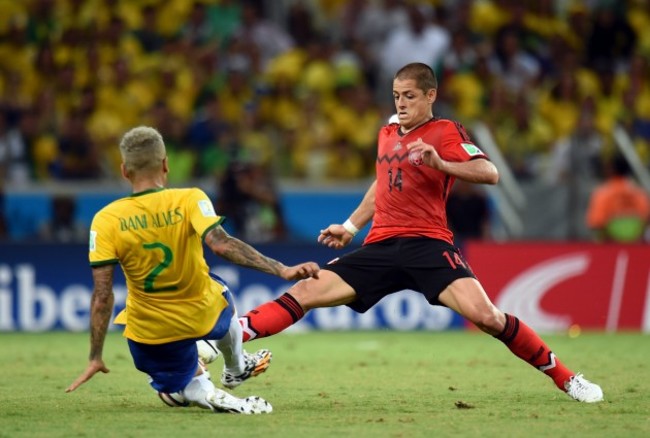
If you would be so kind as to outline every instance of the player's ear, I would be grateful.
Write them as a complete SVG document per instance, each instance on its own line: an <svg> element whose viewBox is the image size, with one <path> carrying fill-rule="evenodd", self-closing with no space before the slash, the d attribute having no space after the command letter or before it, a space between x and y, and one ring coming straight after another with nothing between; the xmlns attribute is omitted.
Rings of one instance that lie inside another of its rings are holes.
<svg viewBox="0 0 650 438"><path fill-rule="evenodd" d="M125 164L122 162L120 165L121 174L123 178L128 180L128 173Z"/></svg>
<svg viewBox="0 0 650 438"><path fill-rule="evenodd" d="M428 90L427 94L427 98L430 104L433 104L435 101L437 97L437 89L435 88L431 88L433 89Z"/></svg>
<svg viewBox="0 0 650 438"><path fill-rule="evenodd" d="M169 172L168 161L168 157L166 156L163 160L162 162L163 170L164 173L168 173Z"/></svg>

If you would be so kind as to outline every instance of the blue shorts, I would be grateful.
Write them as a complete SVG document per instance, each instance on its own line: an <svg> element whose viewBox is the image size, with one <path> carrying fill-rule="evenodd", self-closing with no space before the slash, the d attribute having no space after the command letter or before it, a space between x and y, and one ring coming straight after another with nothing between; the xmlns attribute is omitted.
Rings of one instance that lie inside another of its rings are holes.
<svg viewBox="0 0 650 438"><path fill-rule="evenodd" d="M228 302L228 306L224 309L218 318L212 330L204 336L161 344L144 344L128 339L128 344L135 366L138 370L148 374L151 379L150 385L158 392L175 393L185 388L196 374L198 363L198 353L195 341L202 339L221 339L228 331L233 314L234 307L232 295L225 284L220 278L213 276L214 279L226 287L223 293Z"/></svg>

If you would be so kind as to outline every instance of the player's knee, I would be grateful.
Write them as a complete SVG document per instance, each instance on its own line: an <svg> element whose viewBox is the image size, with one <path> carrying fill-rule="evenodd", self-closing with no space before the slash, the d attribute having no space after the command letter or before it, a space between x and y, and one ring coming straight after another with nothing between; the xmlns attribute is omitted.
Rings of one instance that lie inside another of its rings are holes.
<svg viewBox="0 0 650 438"><path fill-rule="evenodd" d="M305 312L316 308L337 306L347 304L354 301L356 295L354 289L343 281L340 277L330 272L322 270L319 279L315 279L311 278L299 281L288 292L299 304Z"/></svg>
<svg viewBox="0 0 650 438"><path fill-rule="evenodd" d="M318 306L317 301L318 295L306 285L306 280L301 280L288 290L287 293L293 297L297 303L301 306L304 312L306 312Z"/></svg>
<svg viewBox="0 0 650 438"><path fill-rule="evenodd" d="M500 317L500 313L495 309L491 309L489 310L478 313L472 321L479 329L489 334L493 335L497 335L502 332L504 327L504 323Z"/></svg>

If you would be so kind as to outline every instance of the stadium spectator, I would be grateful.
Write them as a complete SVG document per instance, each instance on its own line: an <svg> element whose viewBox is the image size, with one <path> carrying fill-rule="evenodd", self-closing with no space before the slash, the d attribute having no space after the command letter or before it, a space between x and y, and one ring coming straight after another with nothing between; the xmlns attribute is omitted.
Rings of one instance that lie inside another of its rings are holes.
<svg viewBox="0 0 650 438"><path fill-rule="evenodd" d="M58 139L59 151L58 161L56 165L56 175L59 179L68 180L91 179L98 179L102 174L99 151L90 136L87 129L87 116L78 110L74 110L65 121L62 131L62 136Z"/></svg>
<svg viewBox="0 0 650 438"><path fill-rule="evenodd" d="M382 123L382 118L376 106L372 104L372 94L365 84L361 83L356 85L341 85L337 87L337 99L339 103L336 110L331 112L330 118L334 136L340 140L333 144L332 152L335 162L331 163L329 174L331 178L354 179L359 179L372 173L376 156L375 146L376 134ZM351 150L348 151L339 146L343 145ZM361 165L357 164L361 158ZM346 166L348 170L343 170Z"/></svg>
<svg viewBox="0 0 650 438"><path fill-rule="evenodd" d="M616 155L608 164L608 178L592 192L586 218L587 224L594 234L594 238L599 241L624 243L643 242L645 238L645 234L650 218L650 201L648 193L636 184L631 178L629 164L623 155Z"/></svg>
<svg viewBox="0 0 650 438"><path fill-rule="evenodd" d="M90 358L87 368L65 391L71 392L99 372L109 372L102 358L105 337L113 310L113 276L115 265L120 264L126 278L129 295L125 311L118 315L116 323L125 324L125 334L136 368L150 376L152 386L169 406L192 404L215 411L254 414L271 412L271 406L259 397L238 398L215 387L199 360L197 340L216 340L215 345L224 356L225 365L221 381L226 388L234 388L249 378L267 370L272 354L265 349L250 355L242 350L241 330L230 292L221 280L211 276L203 256L203 242L215 253L236 264L276 275L286 280L295 280L318 275L318 264L308 262L289 267L260 253L244 242L228 235L220 225L224 218L217 215L208 196L199 189L165 189L169 167L163 139L155 129L141 126L128 131L120 142L122 176L131 182L133 195L111 203L96 214L91 225L89 255L94 285L91 307L91 337Z"/></svg>
<svg viewBox="0 0 650 438"><path fill-rule="evenodd" d="M455 246L462 250L467 240L486 240L490 238L491 234L491 215L488 198L485 192L477 185L459 179L453 186L448 198L446 208L446 212L450 229L453 233Z"/></svg>
<svg viewBox="0 0 650 438"><path fill-rule="evenodd" d="M232 220L232 231L234 236L253 243L259 243L283 240L286 236L286 228L281 205L275 182L268 167L254 161L236 161L231 161L219 183L217 210L226 217Z"/></svg>
<svg viewBox="0 0 650 438"><path fill-rule="evenodd" d="M563 138L569 136L574 129L578 122L581 102L581 96L579 85L573 72L569 71L563 71L557 80L552 83L548 91L544 91L540 97L536 102L536 111L544 120L550 124L555 138Z"/></svg>
<svg viewBox="0 0 650 438"><path fill-rule="evenodd" d="M424 63L412 63L396 72L392 90L400 124L391 124L383 127L379 132L376 177L360 204L343 224L332 224L321 231L317 241L332 248L341 248L349 244L358 231L372 220L372 226L362 248L335 259L320 271L318 278L299 282L277 299L258 306L240 318L245 341L278 333L301 319L312 308L346 305L358 312L365 312L385 296L404 289L416 290L423 294L431 304L449 307L486 332L504 343L514 354L550 377L558 388L577 401L596 402L603 400L602 388L568 369L533 330L515 316L503 313L494 306L453 242L453 235L448 228L445 207L446 198L456 178L473 183L496 184L499 178L497 169L471 140L462 126L452 121L433 117L432 106L436 98L437 81L433 70Z"/></svg>
<svg viewBox="0 0 650 438"><path fill-rule="evenodd" d="M514 102L509 102L502 112L493 119L491 117L491 126L496 141L504 155L515 177L522 181L536 179L544 170L547 159L554 137L550 125L535 112L531 110L531 106L528 98L524 93L514 98Z"/></svg>
<svg viewBox="0 0 650 438"><path fill-rule="evenodd" d="M57 195L52 198L51 207L51 218L43 224L39 230L39 237L42 241L60 243L79 243L86 242L88 238L88 229L82 222L78 220L76 213L77 207L77 203L74 197L67 195Z"/></svg>
<svg viewBox="0 0 650 438"><path fill-rule="evenodd" d="M594 99L585 99L579 112L579 116L576 128L568 136L558 139L552 146L549 165L546 170L546 176L549 181L555 184L570 184L572 180L575 182L584 180L593 181L599 178L601 174L601 158L608 141L596 128L596 111Z"/></svg>
<svg viewBox="0 0 650 438"><path fill-rule="evenodd" d="M623 111L619 120L625 127L635 140L637 150L647 166L650 158L650 70L649 59L637 53L630 61L630 70L628 75L623 76L619 76L617 83L622 93L622 105Z"/></svg>
<svg viewBox="0 0 650 438"><path fill-rule="evenodd" d="M153 5L145 5L142 10L142 22L138 29L133 31L133 34L138 41L141 47L146 53L157 52L161 50L164 44L164 36L159 31L157 25L158 14L157 13L157 7Z"/></svg>
<svg viewBox="0 0 650 438"><path fill-rule="evenodd" d="M9 235L8 222L6 217L5 202L5 195L3 185L0 181L0 241L8 240Z"/></svg>
<svg viewBox="0 0 650 438"><path fill-rule="evenodd" d="M477 58L475 66L471 70L459 71L442 76L446 86L444 90L440 90L437 100L438 112L442 114L455 114L456 118L466 124L479 120L489 123L491 118L495 117L496 112L490 100L491 93L499 96L504 93L496 93L501 89L497 86L498 80L489 70L487 57L482 55ZM484 111L489 104L490 111ZM441 110L441 106L446 108Z"/></svg>
<svg viewBox="0 0 650 438"><path fill-rule="evenodd" d="M192 5L191 11L187 21L182 27L180 31L183 38L192 46L198 46L208 50L215 50L218 48L219 40L216 30L209 20L206 3L199 1L195 1Z"/></svg>
<svg viewBox="0 0 650 438"><path fill-rule="evenodd" d="M381 49L381 57L379 62L380 80L377 87L378 99L381 103L388 102L390 95L384 91L390 88L393 73L402 66L410 62L422 62L436 69L441 67L442 60L450 45L450 32L446 29L433 22L430 10L422 10L419 6L411 4L407 7L409 18L408 25L398 27L390 30Z"/></svg>
<svg viewBox="0 0 650 438"><path fill-rule="evenodd" d="M111 14L105 27L101 27L93 30L98 31L97 38L100 47L99 51L111 61L108 62L113 62L120 58L135 60L139 59L142 55L142 48L137 39L128 29L127 24L124 19L117 15L111 15L115 12L111 10ZM80 47L84 46L84 40L78 41Z"/></svg>
<svg viewBox="0 0 650 438"><path fill-rule="evenodd" d="M636 50L640 53L650 53L650 3L644 0L631 0L626 3L627 9L625 18L636 34L637 40L637 45Z"/></svg>
<svg viewBox="0 0 650 438"><path fill-rule="evenodd" d="M290 174L305 179L315 181L321 181L326 178L327 170L327 153L330 145L334 141L331 126L331 121L322 108L324 106L323 100L319 94L311 93L305 99L303 103L303 114L298 120L298 125L288 127L282 133L282 146L286 151L284 155L291 160L285 166L280 168L281 174Z"/></svg>
<svg viewBox="0 0 650 438"><path fill-rule="evenodd" d="M25 186L30 180L30 160L28 148L23 139L19 129L15 126L11 126L8 111L0 109L0 180L9 187Z"/></svg>
<svg viewBox="0 0 650 438"><path fill-rule="evenodd" d="M338 137L328 146L326 157L326 171L325 175L326 179L334 181L358 180L367 173L366 168L366 161L362 151L356 148L350 140L345 137Z"/></svg>
<svg viewBox="0 0 650 438"><path fill-rule="evenodd" d="M317 31L312 10L304 4L299 2L297 2L290 5L287 12L287 24L286 26L288 34L297 46L303 46L314 40L317 36Z"/></svg>
<svg viewBox="0 0 650 438"><path fill-rule="evenodd" d="M335 22L338 27L337 33L340 34L339 39L343 40L358 39L368 46L377 57L380 53L382 44L389 33L399 27L408 26L409 20L408 11L403 0L390 0L370 1L363 0L359 1L349 1L344 3Z"/></svg>
<svg viewBox="0 0 650 438"><path fill-rule="evenodd" d="M363 61L360 68L363 72L367 83L375 91L379 79L378 74L379 64L382 54L382 48L388 35L395 29L409 25L409 18L406 6L402 0L390 0L370 1L362 0L345 2L338 11L336 18L332 20L333 28L328 35L334 35L334 40L343 46L351 49L359 60Z"/></svg>
<svg viewBox="0 0 650 438"><path fill-rule="evenodd" d="M471 72L475 68L479 54L475 45L471 44L470 35L467 35L465 28L452 32L450 48L443 57L443 67L442 69L443 75L453 75L459 73Z"/></svg>
<svg viewBox="0 0 650 438"><path fill-rule="evenodd" d="M237 125L244 117L246 112L250 105L254 104L256 97L255 90L252 85L250 76L243 66L230 63L226 67L225 85L217 92L220 102L221 113L221 118L232 125Z"/></svg>
<svg viewBox="0 0 650 438"><path fill-rule="evenodd" d="M221 0L217 3L208 5L208 14L209 20L214 31L219 39L222 48L231 37L241 24L242 14L242 5L240 1L230 0Z"/></svg>
<svg viewBox="0 0 650 438"><path fill-rule="evenodd" d="M249 0L244 3L242 7L242 18L241 25L233 33L233 38L242 40L256 47L261 57L261 66L263 70L268 64L270 60L294 47L294 41L285 29L264 17L261 3Z"/></svg>
<svg viewBox="0 0 650 438"><path fill-rule="evenodd" d="M183 185L196 176L195 170L198 158L195 150L184 145L187 143L187 134L185 130L186 126L182 123L181 119L175 115L163 101L159 101L150 112L149 117L152 126L159 126L158 130L165 140L166 151L169 161L174 163L174 171L168 175L168 184L173 187Z"/></svg>
<svg viewBox="0 0 650 438"><path fill-rule="evenodd" d="M477 2L472 0L469 22L472 30L492 37L500 27L508 23L512 16L513 1L509 0L489 0Z"/></svg>
<svg viewBox="0 0 650 438"><path fill-rule="evenodd" d="M528 10L524 12L523 23L531 35L532 44L526 46L531 49L536 56L543 56L543 53L548 49L547 45L558 38L563 39L569 30L569 26L564 18L565 16L559 10L560 5L554 0L541 0L527 5ZM575 4L578 2L571 2Z"/></svg>
<svg viewBox="0 0 650 438"><path fill-rule="evenodd" d="M510 44L504 40L508 38L514 36L517 41L517 46L525 53L534 56L537 52L540 38L536 32L531 31L527 18L533 15L530 10L532 7L521 2L503 2L507 4L506 9L508 13L508 18L507 22L497 28L494 38L495 51L498 56L502 56L503 43ZM542 2L538 0L537 4Z"/></svg>
<svg viewBox="0 0 650 438"><path fill-rule="evenodd" d="M54 10L55 2L47 0L35 0L27 3L28 15L26 26L29 41L38 44L45 42L55 34L57 30L57 24L54 18Z"/></svg>
<svg viewBox="0 0 650 438"><path fill-rule="evenodd" d="M637 36L634 30L627 20L625 15L616 9L621 5L615 5L614 2L602 2L595 9L593 13L593 22L591 28L591 32L586 42L586 60L589 66L594 68L601 62L615 66L615 68L626 68L630 57L633 53L636 46Z"/></svg>
<svg viewBox="0 0 650 438"><path fill-rule="evenodd" d="M512 95L516 95L525 90L533 89L538 82L540 77L540 67L539 62L522 48L520 40L521 36L516 27L506 26L498 31L495 38L495 49L493 54L489 60L489 67L492 74L499 77L505 85L506 92Z"/></svg>
<svg viewBox="0 0 650 438"><path fill-rule="evenodd" d="M275 77L272 83L270 83L267 91L261 98L257 108L263 121L268 123L280 129L291 129L297 125L302 117L302 113L305 109L301 105L300 101L296 97L296 90L290 76L282 72ZM305 69L312 72L313 65ZM318 79L324 78L322 75L318 75ZM308 72L304 72L306 77ZM328 71L332 71L330 67Z"/></svg>
<svg viewBox="0 0 650 438"><path fill-rule="evenodd" d="M38 46L37 52L33 60L33 68L35 73L43 79L47 78L51 78L55 76L57 71L57 64L55 58L55 53L54 49L49 41L46 41Z"/></svg>
<svg viewBox="0 0 650 438"><path fill-rule="evenodd" d="M193 173L194 176L203 176L213 174L222 174L226 168L232 156L236 154L236 141L233 137L234 127L223 118L222 100L215 95L207 95L201 111L197 113L190 125L187 133L189 145L193 153L198 158L197 167Z"/></svg>

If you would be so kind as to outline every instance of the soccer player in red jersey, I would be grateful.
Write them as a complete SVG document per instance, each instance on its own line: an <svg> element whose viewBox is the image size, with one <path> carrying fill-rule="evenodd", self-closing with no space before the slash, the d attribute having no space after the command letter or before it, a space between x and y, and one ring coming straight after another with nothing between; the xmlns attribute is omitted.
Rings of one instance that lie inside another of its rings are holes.
<svg viewBox="0 0 650 438"><path fill-rule="evenodd" d="M265 303L240 318L245 341L278 333L298 321L308 311L315 308L345 305L358 312L365 312L386 295L405 289L421 292L431 304L449 307L484 331L500 340L517 356L552 378L557 387L576 400L584 402L598 402L604 398L601 388L565 366L534 331L515 316L504 313L495 307L459 251L454 245L452 232L448 228L445 205L454 181L459 179L473 183L497 184L499 177L496 167L474 143L459 123L434 117L431 109L437 94L437 82L434 71L425 64L413 63L405 66L396 73L393 83L393 95L399 123L386 124L379 132L375 179L360 204L343 224L333 224L322 230L318 238L319 243L338 249L349 244L359 229L372 221L372 226L362 247L336 259L320 270L319 277L300 281L278 299Z"/></svg>

